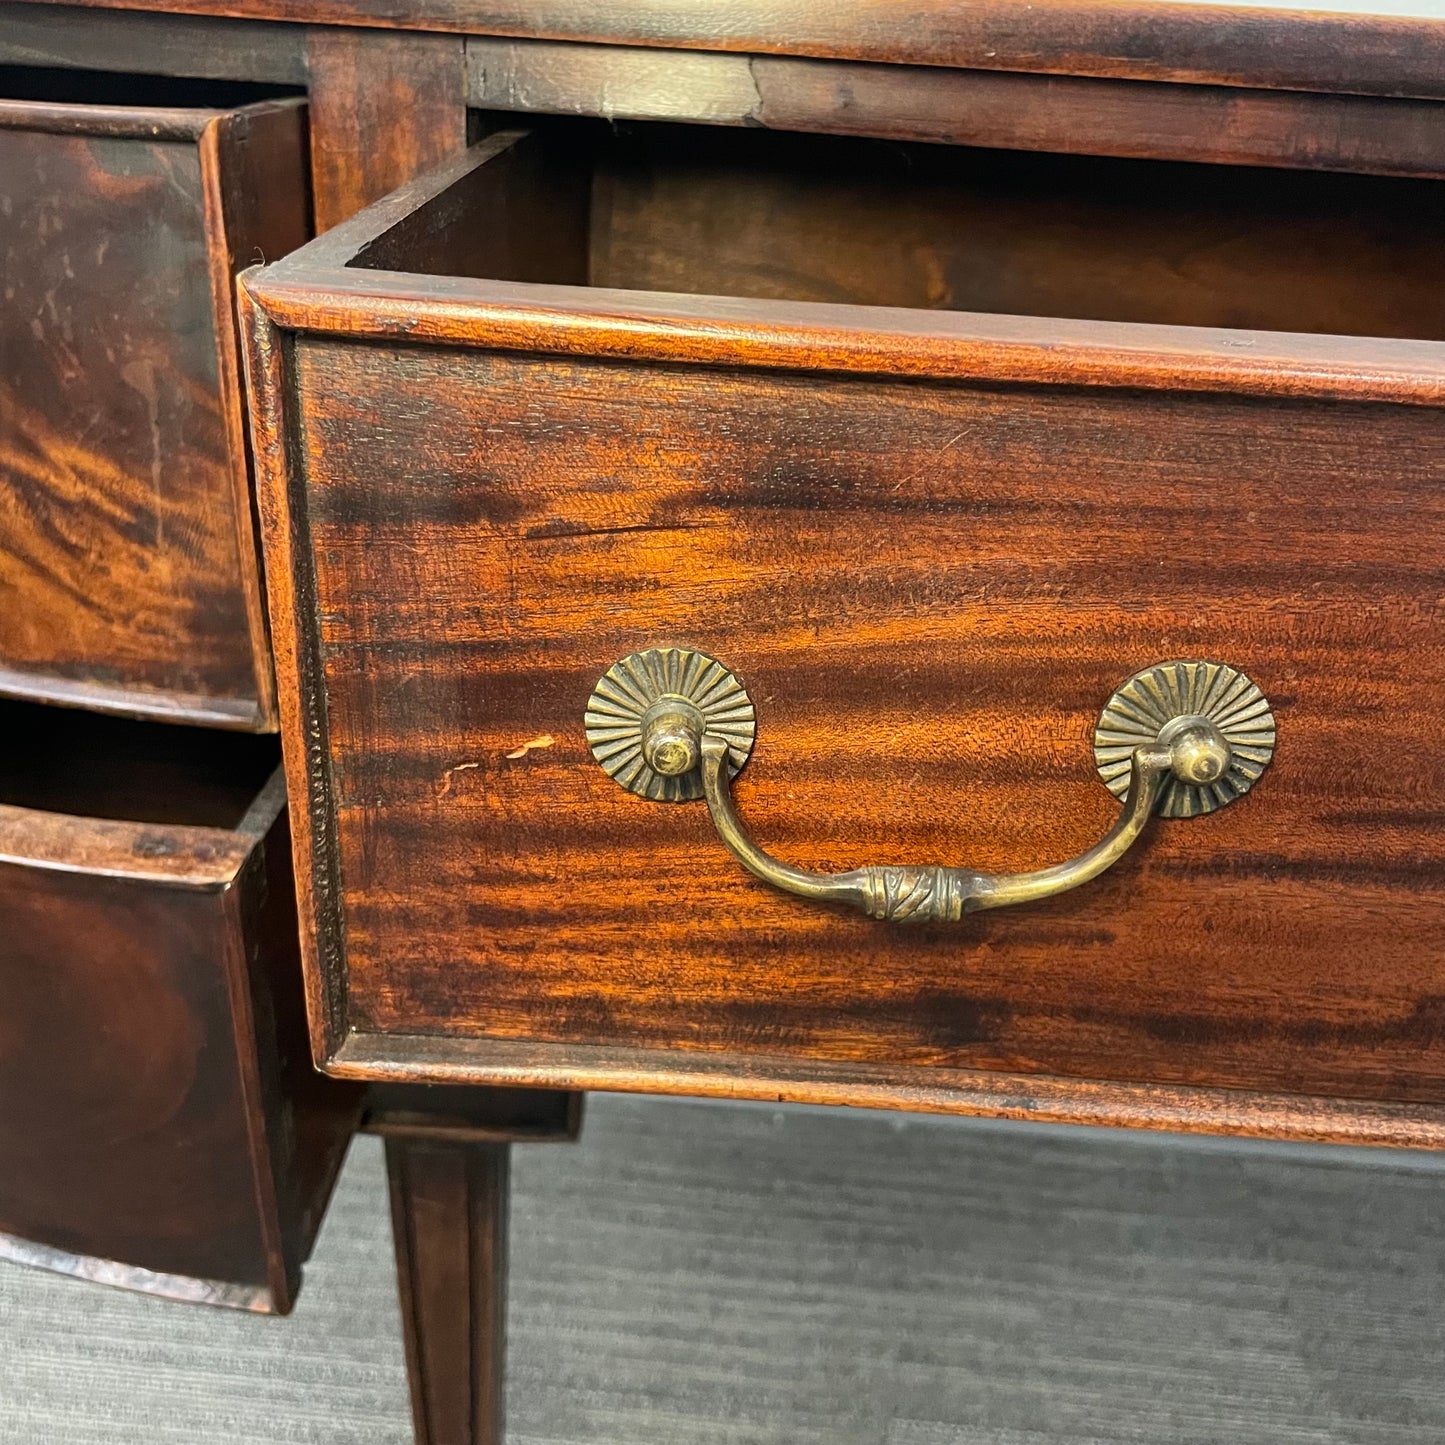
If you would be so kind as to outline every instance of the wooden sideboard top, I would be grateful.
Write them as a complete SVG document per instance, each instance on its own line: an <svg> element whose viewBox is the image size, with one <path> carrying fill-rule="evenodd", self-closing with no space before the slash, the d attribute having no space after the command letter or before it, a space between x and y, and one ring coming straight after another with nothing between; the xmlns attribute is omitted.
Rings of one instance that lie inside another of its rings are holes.
<svg viewBox="0 0 1445 1445"><path fill-rule="evenodd" d="M801 56L899 64L1427 98L1445 97L1445 14L1435 0L999 0L784 0L610 0L294 0L81 0L88 7L327 25L362 26L655 48Z"/></svg>

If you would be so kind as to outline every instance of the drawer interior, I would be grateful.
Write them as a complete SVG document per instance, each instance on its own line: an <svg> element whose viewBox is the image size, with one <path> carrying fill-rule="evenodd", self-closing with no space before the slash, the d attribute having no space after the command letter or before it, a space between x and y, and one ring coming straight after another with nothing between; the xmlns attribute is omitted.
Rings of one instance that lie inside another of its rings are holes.
<svg viewBox="0 0 1445 1445"><path fill-rule="evenodd" d="M427 274L647 291L1170 324L1429 339L1444 337L1445 188L1432 181L1015 152L695 127L564 122L529 133L407 216L358 255L351 264Z"/></svg>
<svg viewBox="0 0 1445 1445"><path fill-rule="evenodd" d="M274 736L229 733L208 729L161 724L0 699L0 736L6 743L0 762L0 803L58 813L152 824L236 828L279 763L279 743Z"/></svg>

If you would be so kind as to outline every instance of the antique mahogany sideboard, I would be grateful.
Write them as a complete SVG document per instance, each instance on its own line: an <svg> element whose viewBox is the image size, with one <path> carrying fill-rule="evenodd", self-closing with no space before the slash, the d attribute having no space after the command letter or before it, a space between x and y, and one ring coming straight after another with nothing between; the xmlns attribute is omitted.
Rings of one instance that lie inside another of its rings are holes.
<svg viewBox="0 0 1445 1445"><path fill-rule="evenodd" d="M194 0L70 5L0 0L0 710L9 744L0 804L0 1253L172 1296L285 1311L353 1128L386 1134L417 1437L433 1445L500 1440L509 1144L575 1137L587 1088L792 1100L1430 1148L1445 1146L1445 760L1436 742L1445 688L1445 18L1429 0L861 0Z"/></svg>

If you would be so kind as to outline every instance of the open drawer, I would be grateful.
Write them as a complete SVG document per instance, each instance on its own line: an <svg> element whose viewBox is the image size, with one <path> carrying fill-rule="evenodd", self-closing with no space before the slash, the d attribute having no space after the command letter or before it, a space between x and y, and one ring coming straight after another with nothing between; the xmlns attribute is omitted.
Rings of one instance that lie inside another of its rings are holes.
<svg viewBox="0 0 1445 1445"><path fill-rule="evenodd" d="M730 1093L1417 1143L1445 1141L1445 997L1438 944L1445 921L1445 762L1434 740L1445 699L1441 553L1445 534L1445 296L1438 284L1441 190L1423 183L624 127L501 135L245 282L265 540L289 765L311 800L298 850L314 1044L336 1074ZM1083 856L1089 866L1007 898L975 876L1026 872ZM1127 821L1133 830L1100 876L1094 844ZM696 704L691 722L656 712L671 694Z"/></svg>
<svg viewBox="0 0 1445 1445"><path fill-rule="evenodd" d="M288 1311L360 1105L354 1089L316 1075L311 1066L301 999L284 787L275 740L178 729L6 701L0 704L0 928L0 1256L173 1297L266 1311Z"/></svg>
<svg viewBox="0 0 1445 1445"><path fill-rule="evenodd" d="M252 730L275 729L274 693L260 584L233 297L234 270L285 254L310 233L303 107L289 99L240 104L245 88L110 77L86 79L0 67L0 272L0 695L56 701L117 712ZM108 95L115 104L79 104L75 95Z"/></svg>

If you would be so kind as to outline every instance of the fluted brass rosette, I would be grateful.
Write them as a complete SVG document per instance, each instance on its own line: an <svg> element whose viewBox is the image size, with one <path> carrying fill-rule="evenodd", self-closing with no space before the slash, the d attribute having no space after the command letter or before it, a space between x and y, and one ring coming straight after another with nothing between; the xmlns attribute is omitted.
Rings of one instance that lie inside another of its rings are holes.
<svg viewBox="0 0 1445 1445"><path fill-rule="evenodd" d="M703 797L700 743L705 734L725 743L730 777L747 762L755 737L755 715L751 700L730 671L708 655L685 648L663 647L633 653L610 668L597 684L586 706L585 725L588 744L601 767L627 790L656 801L689 801Z"/></svg>
<svg viewBox="0 0 1445 1445"><path fill-rule="evenodd" d="M1066 862L1020 874L988 874L950 865L869 865L833 875L799 869L772 856L755 842L737 813L729 781L751 752L755 723L752 704L734 675L711 657L684 649L664 648L633 654L612 667L599 682L587 706L587 737L599 762L621 785L648 798L677 800L704 797L720 840L751 873L784 892L819 901L847 904L877 919L926 922L957 921L964 913L1038 900L1077 887L1108 869L1134 844L1155 812L1182 818L1208 813L1238 798L1256 782L1273 755L1274 719L1260 690L1245 675L1226 665L1203 661L1169 662L1138 673L1119 688L1102 712L1095 736L1096 765L1103 780L1124 803L1119 818L1098 843Z"/></svg>
<svg viewBox="0 0 1445 1445"><path fill-rule="evenodd" d="M1115 692L1105 707L1095 731L1094 748L1098 774L1115 795L1122 798L1128 791L1130 760L1135 748L1159 741L1168 742L1194 725L1207 724L1217 732L1227 751L1216 776L1201 778L1170 777L1166 782L1156 812L1171 819L1207 814L1245 794L1259 778L1272 757L1276 738L1274 716L1262 692L1246 675L1227 665L1205 661L1175 661L1155 666L1135 674Z"/></svg>

